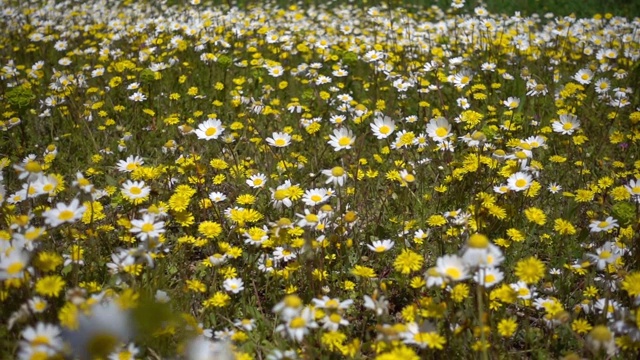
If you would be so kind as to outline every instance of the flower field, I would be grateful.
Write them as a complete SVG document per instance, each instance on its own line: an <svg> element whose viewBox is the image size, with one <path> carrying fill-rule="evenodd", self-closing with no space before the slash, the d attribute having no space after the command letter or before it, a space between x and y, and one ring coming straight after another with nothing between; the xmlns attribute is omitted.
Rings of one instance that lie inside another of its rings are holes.
<svg viewBox="0 0 640 360"><path fill-rule="evenodd" d="M640 20L603 14L587 18L573 16L498 14L454 0L449 7L399 7L328 4L278 6L272 2L240 8L199 3L166 6L157 1L34 1L12 6L3 1L0 46L0 359L431 359L454 358L501 359L628 359L640 356L640 84Z"/></svg>

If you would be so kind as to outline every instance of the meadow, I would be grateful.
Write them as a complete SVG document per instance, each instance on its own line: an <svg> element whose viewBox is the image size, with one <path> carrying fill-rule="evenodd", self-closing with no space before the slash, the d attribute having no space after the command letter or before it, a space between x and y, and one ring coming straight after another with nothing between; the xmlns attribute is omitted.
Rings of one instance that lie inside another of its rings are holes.
<svg viewBox="0 0 640 360"><path fill-rule="evenodd" d="M96 0L2 3L0 51L0 359L402 359L628 359L640 356L640 103L640 19L617 14L499 13L458 0L438 6L406 7L358 3L281 5L271 2L235 7L199 3L169 5L158 2Z"/></svg>

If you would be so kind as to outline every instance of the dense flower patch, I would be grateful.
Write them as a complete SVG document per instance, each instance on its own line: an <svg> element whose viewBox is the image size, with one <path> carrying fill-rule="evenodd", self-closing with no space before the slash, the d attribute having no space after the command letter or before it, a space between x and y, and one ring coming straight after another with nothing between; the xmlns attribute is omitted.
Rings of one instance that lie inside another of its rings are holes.
<svg viewBox="0 0 640 360"><path fill-rule="evenodd" d="M636 87L640 79L640 20L604 15L588 18L489 14L482 6L467 13L456 0L449 9L362 8L348 5L279 7L268 4L241 9L198 4L169 7L152 2L66 1L2 8L0 119L0 308L2 357L25 359L63 358L314 359L328 358L383 359L535 357L539 358L636 357L640 348L640 158L640 104Z"/></svg>

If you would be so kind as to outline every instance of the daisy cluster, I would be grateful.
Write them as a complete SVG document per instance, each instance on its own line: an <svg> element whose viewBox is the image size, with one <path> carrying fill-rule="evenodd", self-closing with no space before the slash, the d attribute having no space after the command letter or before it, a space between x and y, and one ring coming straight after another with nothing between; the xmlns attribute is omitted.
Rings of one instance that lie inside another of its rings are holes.
<svg viewBox="0 0 640 360"><path fill-rule="evenodd" d="M447 8L362 7L336 4L280 7L268 2L242 9L199 2L171 7L160 1L34 1L1 6L0 99L0 302L3 326L2 358L32 359L75 358L297 359L301 358L410 359L477 356L487 359L522 350L548 358L635 357L640 352L640 103L639 98L640 20L604 14L590 18L490 14L484 7L471 8L456 0Z"/></svg>

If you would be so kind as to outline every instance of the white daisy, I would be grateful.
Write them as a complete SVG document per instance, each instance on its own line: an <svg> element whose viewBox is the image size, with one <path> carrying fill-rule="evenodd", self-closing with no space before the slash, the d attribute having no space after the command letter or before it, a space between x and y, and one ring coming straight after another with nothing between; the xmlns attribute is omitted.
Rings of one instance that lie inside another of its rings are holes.
<svg viewBox="0 0 640 360"><path fill-rule="evenodd" d="M202 139L207 140L216 139L223 133L224 129L220 120L216 119L209 119L204 122L198 125L198 129L195 130L196 136L197 134L198 139Z"/></svg>

